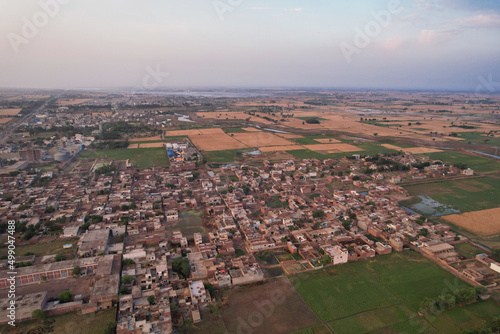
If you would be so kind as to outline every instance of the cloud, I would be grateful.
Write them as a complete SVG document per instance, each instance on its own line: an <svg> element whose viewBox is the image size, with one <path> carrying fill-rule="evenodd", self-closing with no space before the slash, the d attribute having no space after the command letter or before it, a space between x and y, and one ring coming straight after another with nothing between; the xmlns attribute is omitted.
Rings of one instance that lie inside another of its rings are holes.
<svg viewBox="0 0 500 334"><path fill-rule="evenodd" d="M477 29L482 28L500 28L500 14L494 13L490 13L486 14L479 14L472 16L459 19L457 21L458 24L464 27Z"/></svg>
<svg viewBox="0 0 500 334"><path fill-rule="evenodd" d="M283 10L286 10L284 11L297 12L302 12L303 10L303 8L288 8Z"/></svg>
<svg viewBox="0 0 500 334"><path fill-rule="evenodd" d="M395 37L393 38L389 38L381 40L376 43L382 50L391 52L401 50L406 43L407 45L407 40L401 37Z"/></svg>
<svg viewBox="0 0 500 334"><path fill-rule="evenodd" d="M441 44L450 41L453 37L457 35L458 31L454 30L421 30L420 34L418 38L418 42L422 44Z"/></svg>
<svg viewBox="0 0 500 334"><path fill-rule="evenodd" d="M442 9L443 5L443 1L439 0L416 0L417 6L423 9L424 10L438 10Z"/></svg>
<svg viewBox="0 0 500 334"><path fill-rule="evenodd" d="M270 9L270 7L248 7L247 9L251 10L255 10L259 11L266 10Z"/></svg>

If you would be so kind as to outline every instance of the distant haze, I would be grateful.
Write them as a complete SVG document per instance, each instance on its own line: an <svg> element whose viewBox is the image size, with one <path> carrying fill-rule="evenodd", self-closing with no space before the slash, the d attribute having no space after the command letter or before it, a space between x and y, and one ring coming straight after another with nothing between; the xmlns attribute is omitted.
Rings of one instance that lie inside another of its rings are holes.
<svg viewBox="0 0 500 334"><path fill-rule="evenodd" d="M96 87L165 87L193 86L256 87L327 87L477 90L480 84L486 92L500 89L500 1L430 0L398 1L364 0L275 0L271 1L233 0L59 0L63 5L54 0L0 0L0 87L61 88ZM156 78L150 73L160 69L161 75ZM489 86L483 82L497 82Z"/></svg>

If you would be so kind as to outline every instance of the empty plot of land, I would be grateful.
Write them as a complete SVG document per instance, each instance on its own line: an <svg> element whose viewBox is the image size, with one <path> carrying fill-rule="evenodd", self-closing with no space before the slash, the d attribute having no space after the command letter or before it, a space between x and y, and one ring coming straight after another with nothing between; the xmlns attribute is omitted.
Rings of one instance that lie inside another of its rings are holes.
<svg viewBox="0 0 500 334"><path fill-rule="evenodd" d="M204 129L199 129L199 132L204 135L222 134L226 134L225 133L221 128L208 128Z"/></svg>
<svg viewBox="0 0 500 334"><path fill-rule="evenodd" d="M270 152L285 151L298 150L303 149L303 147L299 145L286 145L284 146L273 146L261 147L258 149L262 152Z"/></svg>
<svg viewBox="0 0 500 334"><path fill-rule="evenodd" d="M4 124L10 121L11 120L13 119L9 117L6 118L0 118L0 124Z"/></svg>
<svg viewBox="0 0 500 334"><path fill-rule="evenodd" d="M14 116L18 114L21 110L20 108L11 108L9 109L0 109L0 116Z"/></svg>
<svg viewBox="0 0 500 334"><path fill-rule="evenodd" d="M353 145L340 143L334 143L330 144L324 144L304 145L305 149L306 148L313 151L333 151L344 152L363 151L360 148Z"/></svg>
<svg viewBox="0 0 500 334"><path fill-rule="evenodd" d="M423 147L415 147L413 148L408 148L402 149L406 152L409 152L414 154L429 153L442 152L442 150L433 148Z"/></svg>
<svg viewBox="0 0 500 334"><path fill-rule="evenodd" d="M139 144L128 144L130 145L126 148L130 149L134 149L139 148Z"/></svg>
<svg viewBox="0 0 500 334"><path fill-rule="evenodd" d="M192 130L179 130L167 131L165 132L165 136L172 137L184 136L197 135L201 135L201 133L199 130L195 129L190 129Z"/></svg>
<svg viewBox="0 0 500 334"><path fill-rule="evenodd" d="M249 127L245 128L241 128L244 130L250 132L258 132L262 131L258 129L253 127Z"/></svg>
<svg viewBox="0 0 500 334"><path fill-rule="evenodd" d="M129 140L130 142L145 141L151 141L160 140L163 138L159 135L157 136L150 137L138 138L133 138Z"/></svg>
<svg viewBox="0 0 500 334"><path fill-rule="evenodd" d="M158 143L143 143L139 144L139 147L142 148L150 148L163 147L164 145L164 143L160 142L156 142Z"/></svg>
<svg viewBox="0 0 500 334"><path fill-rule="evenodd" d="M227 150L236 149L247 148L247 146L239 141L228 135L224 133L219 134L205 135L190 135L189 137L193 143L198 149L206 151L210 151Z"/></svg>
<svg viewBox="0 0 500 334"><path fill-rule="evenodd" d="M433 148L423 147L403 148L395 145L389 144L382 144L383 147L395 150L400 151L408 152L414 154L431 153L442 152L442 150Z"/></svg>
<svg viewBox="0 0 500 334"><path fill-rule="evenodd" d="M282 278L266 283L243 287L230 291L228 302L223 308L223 317L228 333L290 333L311 327L319 323L318 319L300 297L292 285L286 278Z"/></svg>
<svg viewBox="0 0 500 334"><path fill-rule="evenodd" d="M294 134L285 133L281 133L278 135L284 138L290 139L297 138L303 138L303 136L302 135Z"/></svg>
<svg viewBox="0 0 500 334"><path fill-rule="evenodd" d="M289 145L293 145L294 143L288 140L267 132L255 132L251 133L234 133L234 138L242 142L246 145L250 147L273 146L282 145L280 146Z"/></svg>
<svg viewBox="0 0 500 334"><path fill-rule="evenodd" d="M445 216L443 218L452 223L459 226L464 228L474 233L482 235L491 235L500 233L500 208L493 208L495 209L490 209L470 212L461 214L457 214Z"/></svg>

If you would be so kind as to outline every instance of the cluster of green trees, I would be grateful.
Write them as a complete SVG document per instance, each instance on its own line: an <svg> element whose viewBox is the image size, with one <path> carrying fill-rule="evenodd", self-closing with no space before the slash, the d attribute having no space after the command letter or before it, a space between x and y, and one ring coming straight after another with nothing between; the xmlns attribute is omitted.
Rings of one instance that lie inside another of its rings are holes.
<svg viewBox="0 0 500 334"><path fill-rule="evenodd" d="M114 165L105 165L101 167L100 167L95 170L95 174L96 176L101 175L111 176L116 170L116 166Z"/></svg>
<svg viewBox="0 0 500 334"><path fill-rule="evenodd" d="M105 142L95 142L90 145L90 148L95 149L123 149L128 147L130 142L126 141L107 141Z"/></svg>
<svg viewBox="0 0 500 334"><path fill-rule="evenodd" d="M189 278L191 268L190 267L189 260L186 258L178 258L173 261L172 268L172 270L178 274L180 278L185 278L183 279Z"/></svg>
<svg viewBox="0 0 500 334"><path fill-rule="evenodd" d="M119 122L111 122L104 125L104 130L98 137L98 139L105 140L110 140L121 139L125 134L127 135L144 132L161 133L161 130L157 130L149 127L143 124L133 124L121 121Z"/></svg>
<svg viewBox="0 0 500 334"><path fill-rule="evenodd" d="M445 310L454 308L458 305L464 305L473 303L479 301L479 295L487 292L486 288L482 286L478 286L474 287L466 288L456 290L451 293L441 295L434 299L427 297L422 301L421 308L421 312L428 314L436 314Z"/></svg>
<svg viewBox="0 0 500 334"><path fill-rule="evenodd" d="M315 118L310 118L305 121L305 122L309 124L320 124L320 123L319 119Z"/></svg>
<svg viewBox="0 0 500 334"><path fill-rule="evenodd" d="M48 186L48 185L51 180L51 178L49 177L40 177L38 176L34 178L31 184L32 187L44 187Z"/></svg>

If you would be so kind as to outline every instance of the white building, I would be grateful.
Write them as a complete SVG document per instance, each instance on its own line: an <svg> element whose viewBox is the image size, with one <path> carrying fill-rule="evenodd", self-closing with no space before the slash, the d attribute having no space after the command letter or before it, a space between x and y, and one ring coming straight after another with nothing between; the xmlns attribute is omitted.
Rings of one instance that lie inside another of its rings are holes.
<svg viewBox="0 0 500 334"><path fill-rule="evenodd" d="M332 262L334 265L338 264L347 263L348 261L348 250L338 245L334 245L336 246L332 246L326 247L324 249L325 253L329 255L331 258Z"/></svg>
<svg viewBox="0 0 500 334"><path fill-rule="evenodd" d="M191 297L193 305L194 305L205 302L206 300L206 292L203 283L203 281L199 280L197 281L191 282L189 286L190 290Z"/></svg>

